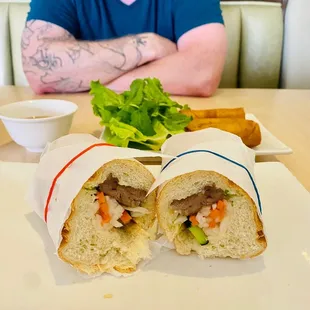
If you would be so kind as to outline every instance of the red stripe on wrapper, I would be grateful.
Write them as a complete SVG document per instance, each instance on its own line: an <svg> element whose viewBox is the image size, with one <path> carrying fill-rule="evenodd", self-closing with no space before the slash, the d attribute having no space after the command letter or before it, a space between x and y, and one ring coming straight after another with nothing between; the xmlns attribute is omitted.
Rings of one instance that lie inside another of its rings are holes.
<svg viewBox="0 0 310 310"><path fill-rule="evenodd" d="M46 223L47 221L47 217L49 209L48 208L54 189L58 179L64 173L67 168L79 158L86 153L92 149L96 147L103 146L115 146L110 144L104 143L97 143L99 144L94 144L85 149L78 154L69 161L59 172L53 180L51 187L49 191L44 212L44 219Z"/></svg>

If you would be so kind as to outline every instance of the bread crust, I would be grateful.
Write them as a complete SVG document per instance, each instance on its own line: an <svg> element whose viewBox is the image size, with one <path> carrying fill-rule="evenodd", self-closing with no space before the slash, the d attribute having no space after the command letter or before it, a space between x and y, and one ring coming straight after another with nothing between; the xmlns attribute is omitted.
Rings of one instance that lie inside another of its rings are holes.
<svg viewBox="0 0 310 310"><path fill-rule="evenodd" d="M246 196L251 202L250 206L254 219L256 230L256 242L259 247L258 251L252 255L248 256L240 256L239 259L251 258L255 257L263 253L267 246L267 241L263 229L263 224L261 220L258 215L256 206L254 202L250 196L240 187L232 181L226 177L216 172L212 171L199 170L197 171L191 172L181 175L174 178L165 183L161 189L158 194L158 198L156 202L156 209L159 225L165 232L165 228L162 224L162 216L160 210L160 205L164 197L167 193L175 184L184 181L185 183L187 179L193 176L197 178L204 177L212 175L215 175L223 180L228 186L233 188L237 190L242 193L242 195ZM175 243L175 240L168 240L170 241Z"/></svg>

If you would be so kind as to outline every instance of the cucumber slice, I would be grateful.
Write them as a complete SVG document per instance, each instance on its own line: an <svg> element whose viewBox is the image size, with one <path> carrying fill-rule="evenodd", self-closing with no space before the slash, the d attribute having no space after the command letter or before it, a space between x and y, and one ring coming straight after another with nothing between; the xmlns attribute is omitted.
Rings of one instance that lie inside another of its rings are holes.
<svg viewBox="0 0 310 310"><path fill-rule="evenodd" d="M204 232L200 227L196 226L195 226L188 227L189 230L198 242L201 245L205 245L209 243L208 239L205 233Z"/></svg>

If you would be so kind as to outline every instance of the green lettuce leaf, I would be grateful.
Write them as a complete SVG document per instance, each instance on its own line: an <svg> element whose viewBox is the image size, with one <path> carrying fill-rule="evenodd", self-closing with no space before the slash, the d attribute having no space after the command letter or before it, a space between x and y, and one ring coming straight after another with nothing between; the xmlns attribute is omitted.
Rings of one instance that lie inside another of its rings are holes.
<svg viewBox="0 0 310 310"><path fill-rule="evenodd" d="M144 82L142 79L138 79L134 81L133 81L130 87L130 91L127 91L123 93L125 100L125 104L128 105L138 107L142 103L144 95L143 96L144 86Z"/></svg>
<svg viewBox="0 0 310 310"><path fill-rule="evenodd" d="M131 120L130 125L136 128L142 132L145 136L152 136L156 133L155 132L153 128L152 122L147 110L145 109L141 109L134 111L131 115Z"/></svg>
<svg viewBox="0 0 310 310"><path fill-rule="evenodd" d="M179 133L184 132L186 127L192 119L178 112L182 109L188 109L188 106L183 106L172 100L167 93L165 93L159 80L148 78L146 79L137 79L130 85L130 90L120 94L114 92L102 85L97 81L92 81L90 94L93 95L92 103L94 115L101 117L101 124L105 126L104 139L108 142L115 145L123 147L132 147L159 151L162 145L169 136Z"/></svg>
<svg viewBox="0 0 310 310"><path fill-rule="evenodd" d="M178 113L169 113L169 112L165 115L166 117L163 122L164 126L169 130L172 132L177 133L184 132L184 128L188 125L188 117L185 115Z"/></svg>

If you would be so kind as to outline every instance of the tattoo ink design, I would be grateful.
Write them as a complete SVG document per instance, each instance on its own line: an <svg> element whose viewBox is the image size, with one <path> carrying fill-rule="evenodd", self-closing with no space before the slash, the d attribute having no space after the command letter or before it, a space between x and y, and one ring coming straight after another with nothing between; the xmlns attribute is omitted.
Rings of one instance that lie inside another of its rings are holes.
<svg viewBox="0 0 310 310"><path fill-rule="evenodd" d="M51 71L56 70L61 67L62 67L62 60L61 58L54 55L53 53L49 52L48 47L46 47L42 49L39 48L35 55L34 55L29 59L32 61L32 65L43 71Z"/></svg>
<svg viewBox="0 0 310 310"><path fill-rule="evenodd" d="M70 61L74 64L78 64L83 55L94 56L95 52L92 45L85 41L77 41L70 33L63 29L55 31L55 27L53 24L34 21L29 21L26 25L23 33L21 45L22 49L22 59L25 73L36 75L43 85L43 92L72 92L89 90L89 82L75 77L66 77L66 74L62 75L61 69ZM147 46L147 36L136 35L127 38L126 40L117 40L111 43L109 41L105 42L98 42L97 48L112 52L112 55L107 56L107 59L95 59L94 61L100 62L101 70L114 79L121 73L130 71L140 65L143 58L141 47ZM53 48L54 44L62 41L66 42L63 49ZM36 53L32 54L30 47L32 40L37 47ZM127 50L130 49L131 53L129 58Z"/></svg>
<svg viewBox="0 0 310 310"><path fill-rule="evenodd" d="M146 40L145 40L146 38L142 36L137 35L137 36L134 37L134 42L137 54L136 62L136 66L139 65L142 59L142 54L139 48L139 47L147 45L146 44Z"/></svg>
<svg viewBox="0 0 310 310"><path fill-rule="evenodd" d="M34 25L34 21L31 21L27 23L23 32L21 43L21 47L23 51L24 50L28 48L30 44L30 41L32 37L34 34L34 30L32 28L33 23Z"/></svg>
<svg viewBox="0 0 310 310"><path fill-rule="evenodd" d="M73 46L69 48L67 52L68 55L74 64L81 56L81 52L84 51L90 54L90 55L94 55L94 54L91 50L89 44L86 42L75 42L71 45Z"/></svg>
<svg viewBox="0 0 310 310"><path fill-rule="evenodd" d="M146 44L146 39L145 41L146 37L145 36L141 36L137 35L134 37L134 41L137 47L142 46L140 45L145 46Z"/></svg>
<svg viewBox="0 0 310 310"><path fill-rule="evenodd" d="M47 93L54 92L71 92L84 91L88 89L88 87L83 86L83 81L81 80L73 80L69 77L65 78L62 77L54 79L48 74L50 73L45 73L45 75L40 78L41 81L44 86L44 92L49 92Z"/></svg>
<svg viewBox="0 0 310 310"><path fill-rule="evenodd" d="M128 63L128 60L125 52L124 51L125 45L123 44L118 46L114 44L113 46L110 46L109 43L100 43L100 46L104 49L111 51L116 54L120 56L121 56L122 60L120 65L112 64L111 62L111 66L115 69L122 72L126 72L131 70L137 67L140 63L142 59L142 53L139 48L146 45L146 37L144 36L134 35L136 36L133 36L131 41L136 51L136 60L133 64Z"/></svg>

